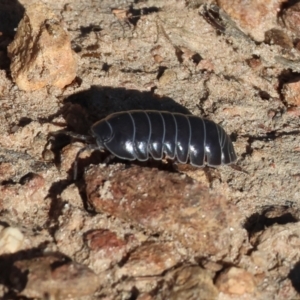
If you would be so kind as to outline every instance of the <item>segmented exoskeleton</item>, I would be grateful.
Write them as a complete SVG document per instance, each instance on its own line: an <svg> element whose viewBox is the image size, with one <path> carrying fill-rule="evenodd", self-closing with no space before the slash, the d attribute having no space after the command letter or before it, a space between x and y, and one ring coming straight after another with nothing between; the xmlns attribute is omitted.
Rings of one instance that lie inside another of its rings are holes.
<svg viewBox="0 0 300 300"><path fill-rule="evenodd" d="M161 160L165 157L176 160L180 163L189 163L200 168L206 164L212 167L234 163L237 159L232 142L222 127L212 121L195 116L163 111L139 110L128 111L114 113L95 123L91 128L91 134L96 139L97 147L101 150L106 149L114 155L122 159L144 161L148 160L150 156L157 160Z"/></svg>

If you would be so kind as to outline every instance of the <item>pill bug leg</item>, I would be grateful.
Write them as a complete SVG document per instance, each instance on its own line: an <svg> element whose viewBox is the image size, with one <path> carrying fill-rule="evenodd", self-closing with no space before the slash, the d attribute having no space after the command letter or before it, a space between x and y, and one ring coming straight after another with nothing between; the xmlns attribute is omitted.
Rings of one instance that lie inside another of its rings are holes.
<svg viewBox="0 0 300 300"><path fill-rule="evenodd" d="M99 150L99 147L97 145L93 144L90 144L80 149L77 153L74 161L73 174L73 180L76 181L78 173L78 161L81 154L82 153L87 150Z"/></svg>
<svg viewBox="0 0 300 300"><path fill-rule="evenodd" d="M48 139L48 143L47 141L46 147L48 147L49 143L53 143L53 141L56 137L61 135L66 136L67 136L73 139L82 141L88 144L84 147L80 149L77 153L74 161L73 172L73 178L74 182L77 178L78 174L78 161L81 154L82 153L87 150L103 150L95 143L95 139L92 136L79 134L71 131L66 131L62 130L64 131L59 131L50 133Z"/></svg>

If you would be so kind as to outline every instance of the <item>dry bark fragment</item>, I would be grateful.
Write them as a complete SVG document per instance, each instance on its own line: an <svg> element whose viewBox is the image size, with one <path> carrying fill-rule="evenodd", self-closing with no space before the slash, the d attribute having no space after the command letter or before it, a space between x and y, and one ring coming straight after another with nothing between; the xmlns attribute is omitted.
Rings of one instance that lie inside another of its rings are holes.
<svg viewBox="0 0 300 300"><path fill-rule="evenodd" d="M214 285L211 277L209 272L197 266L184 266L166 275L166 281L165 286L166 290L163 291L164 299L179 300L183 300L187 299L191 300L202 299L217 299L218 292L216 287Z"/></svg>
<svg viewBox="0 0 300 300"><path fill-rule="evenodd" d="M282 18L285 25L285 26L299 37L300 35L299 24L300 26L300 13L299 15L300 9L300 3L298 2L293 5L292 5L283 12L283 14Z"/></svg>
<svg viewBox="0 0 300 300"><path fill-rule="evenodd" d="M14 253L21 249L24 241L24 236L20 230L19 228L14 227L10 227L4 228L0 224L0 255L6 254L9 253Z"/></svg>
<svg viewBox="0 0 300 300"><path fill-rule="evenodd" d="M244 270L240 268L232 267L225 271L226 272L221 273L217 279L216 284L218 287L221 292L228 294L242 295L246 293L253 293L255 289L256 286L253 275L245 270Z"/></svg>
<svg viewBox="0 0 300 300"><path fill-rule="evenodd" d="M93 264L93 269L97 274L103 271L109 269L113 265L121 261L127 253L129 246L127 241L118 237L115 233L109 230L100 229L96 229L91 231L86 234L85 238L85 242L90 250L89 255L89 259Z"/></svg>
<svg viewBox="0 0 300 300"><path fill-rule="evenodd" d="M283 91L285 101L291 106L300 106L300 96L299 92L300 88L300 79L299 77L293 79L293 82L285 83L283 86L283 88L282 93Z"/></svg>
<svg viewBox="0 0 300 300"><path fill-rule="evenodd" d="M172 235L184 245L198 254L205 255L231 256L230 260L236 256L245 233L240 225L240 215L236 208L228 203L222 196L210 194L209 189L201 184L184 175L165 172L147 168L133 167L126 169L121 165L107 166L102 165L91 168L85 176L88 200L97 212L104 212L134 224L139 225L153 232L165 233Z"/></svg>
<svg viewBox="0 0 300 300"><path fill-rule="evenodd" d="M259 233L255 240L256 250L251 253L251 258L255 265L257 271L265 272L274 268L281 264L277 263L283 261L286 263L289 262L290 265L295 264L300 260L300 255L299 251L300 243L299 226L299 222L295 223L289 223L281 225L276 224L268 228L261 233Z"/></svg>
<svg viewBox="0 0 300 300"><path fill-rule="evenodd" d="M108 230L105 230L101 229L99 230L94 230L90 232L86 235L85 240L91 250L98 251L102 249L106 251L106 255L114 248L118 248L122 247L126 245L125 241L118 238L116 234Z"/></svg>
<svg viewBox="0 0 300 300"><path fill-rule="evenodd" d="M278 12L281 8L282 3L286 0L274 0L262 1L258 0L254 1L245 1L237 0L233 1L223 0L218 0L218 5L223 9L230 15L232 19L236 21L245 31L253 36L255 40L260 41L264 41L264 32L271 29L277 25L277 16Z"/></svg>
<svg viewBox="0 0 300 300"><path fill-rule="evenodd" d="M97 276L88 268L77 263L66 260L63 255L56 253L32 259L18 261L14 263L14 267L10 275L10 280L17 290L19 290L21 295L31 298L45 298L47 295L56 299L64 299L68 297L78 297L86 295L90 295L94 293L99 284Z"/></svg>
<svg viewBox="0 0 300 300"><path fill-rule="evenodd" d="M50 9L41 2L28 5L23 18L19 24L14 41L8 47L8 54L11 60L11 64L10 68L13 79L21 90L31 91L43 88L48 85L52 85L61 88L72 82L76 75L76 61L71 47L70 38L67 32L61 25L59 20Z"/></svg>
<svg viewBox="0 0 300 300"><path fill-rule="evenodd" d="M153 276L161 274L175 265L181 260L181 257L176 250L173 243L166 243L162 244L156 243L147 243L137 248L130 256L128 260L123 267L119 270L118 275L120 278L123 275L131 276L135 277L140 276Z"/></svg>

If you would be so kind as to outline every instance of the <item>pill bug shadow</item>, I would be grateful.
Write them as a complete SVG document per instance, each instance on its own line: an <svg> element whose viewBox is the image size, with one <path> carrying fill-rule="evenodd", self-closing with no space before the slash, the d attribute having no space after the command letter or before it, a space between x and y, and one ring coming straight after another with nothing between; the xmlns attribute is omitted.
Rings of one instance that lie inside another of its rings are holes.
<svg viewBox="0 0 300 300"><path fill-rule="evenodd" d="M142 92L134 89L116 88L101 86L92 86L90 89L74 94L63 100L64 106L61 111L63 116L66 121L68 128L66 129L82 134L87 134L91 126L96 122L115 112L133 110L156 110L174 112L185 114L192 114L189 110L172 99L168 97L156 95L154 92L150 91Z"/></svg>

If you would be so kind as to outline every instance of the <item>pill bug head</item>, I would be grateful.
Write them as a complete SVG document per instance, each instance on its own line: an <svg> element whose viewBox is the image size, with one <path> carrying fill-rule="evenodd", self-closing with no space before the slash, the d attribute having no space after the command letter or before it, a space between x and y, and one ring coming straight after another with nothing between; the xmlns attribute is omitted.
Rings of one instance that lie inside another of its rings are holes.
<svg viewBox="0 0 300 300"><path fill-rule="evenodd" d="M105 143L109 141L113 138L113 131L111 127L108 122L107 123L105 119L97 122L91 127L91 135L94 137L98 147L101 150L105 149Z"/></svg>

